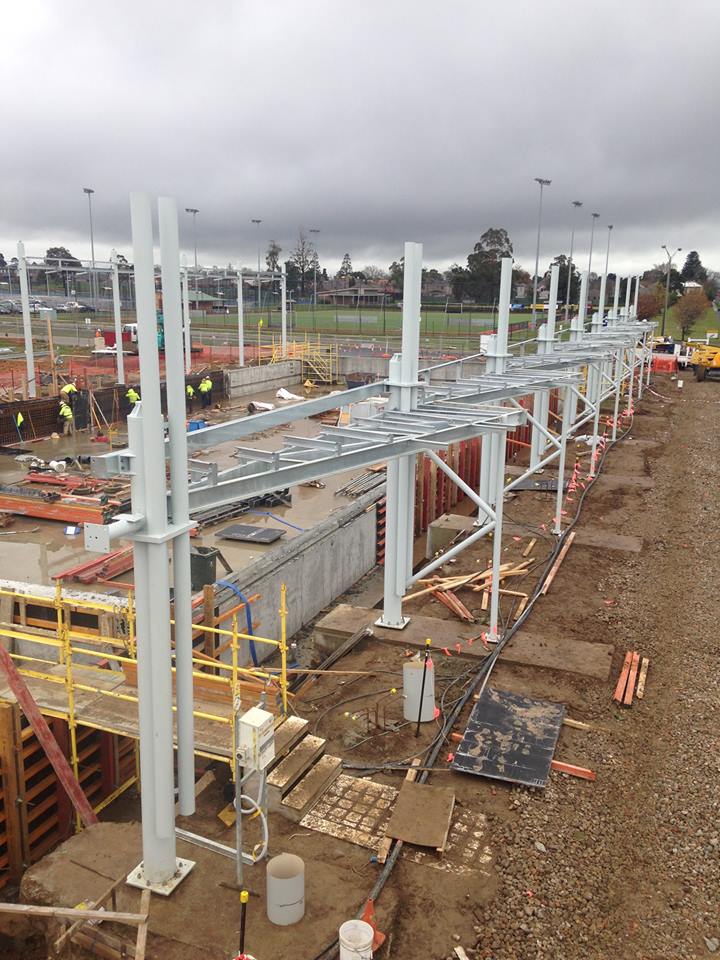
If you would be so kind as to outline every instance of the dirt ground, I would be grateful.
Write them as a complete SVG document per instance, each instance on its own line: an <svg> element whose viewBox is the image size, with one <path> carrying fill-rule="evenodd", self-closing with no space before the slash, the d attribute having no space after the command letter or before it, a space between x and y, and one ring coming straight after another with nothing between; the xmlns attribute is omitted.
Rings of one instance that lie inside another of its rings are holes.
<svg viewBox="0 0 720 960"><path fill-rule="evenodd" d="M569 716L590 724L590 731L563 727L555 757L596 771L595 783L553 772L543 791L448 772L445 750L429 782L455 789L459 810L480 815L491 860L463 873L451 854L446 869L401 858L377 902L379 925L389 936L379 958L443 960L460 944L472 960L682 960L720 954L720 846L718 772L717 584L719 563L713 549L720 533L716 499L720 469L715 438L720 392L715 384L686 382L681 392L669 378L658 378L642 402L627 439L608 452L602 476L586 497L578 529L642 538L640 553L573 545L549 593L535 607L525 629L536 635L614 644L615 652L609 678L603 681L574 673L499 662L490 679L493 686L564 703ZM405 653L402 648L367 641L335 669L368 671L372 676L325 678L306 690L297 709L328 742L327 751L356 764L403 760L421 752L436 732L433 724L424 725L418 741L411 727L386 730L402 721L402 704L396 694ZM295 929L291 942L276 943L264 926L252 948L259 960L313 960L324 946L340 911L359 908L379 874L371 851L272 817L272 851L298 852L315 869L314 891L324 902L324 911ZM216 884L226 865L192 887L192 903L175 946L151 936L149 957L221 957L221 950L193 948L211 916L223 942L233 936L226 890ZM435 648L444 637L449 653L435 652L439 692L478 662L465 656L467 638L483 629L460 624L438 603L426 599L413 608L414 614L439 618ZM523 529L522 542L507 538L505 559L518 559L530 536L539 533L538 568L517 589L530 589L551 540L538 524L551 522L555 501L547 494L523 493L506 505L506 519ZM622 710L610 698L627 649L651 658L645 698ZM190 828L232 843L214 817L220 794L214 788L203 795L200 817ZM478 568L489 552L485 546L466 552L451 573ZM403 774L381 773L373 779L399 788ZM480 595L466 591L460 596L481 617ZM107 811L115 820L134 819L137 807ZM134 855L135 828L128 823L124 855ZM506 599L503 617L513 615Z"/></svg>

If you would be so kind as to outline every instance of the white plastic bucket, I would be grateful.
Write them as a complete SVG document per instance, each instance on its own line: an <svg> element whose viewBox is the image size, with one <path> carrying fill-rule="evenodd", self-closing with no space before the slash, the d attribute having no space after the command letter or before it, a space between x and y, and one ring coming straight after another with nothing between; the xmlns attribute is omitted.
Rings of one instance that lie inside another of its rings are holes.
<svg viewBox="0 0 720 960"><path fill-rule="evenodd" d="M339 929L340 960L372 960L373 955L372 948L374 933L372 926L365 921L353 919L343 923Z"/></svg>
<svg viewBox="0 0 720 960"><path fill-rule="evenodd" d="M304 861L296 855L284 853L272 858L267 864L267 914L269 921L276 925L291 925L301 920L305 914Z"/></svg>
<svg viewBox="0 0 720 960"><path fill-rule="evenodd" d="M420 705L420 698L423 681L423 658L403 662L403 687L404 701L403 712L405 721L417 722ZM420 718L421 722L428 722L434 719L435 713L435 688L434 665L430 657L427 664Z"/></svg>

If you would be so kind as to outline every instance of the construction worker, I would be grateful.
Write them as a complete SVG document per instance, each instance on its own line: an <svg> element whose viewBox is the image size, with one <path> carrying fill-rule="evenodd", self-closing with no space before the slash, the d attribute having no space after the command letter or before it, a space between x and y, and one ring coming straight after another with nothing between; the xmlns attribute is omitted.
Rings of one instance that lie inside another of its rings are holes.
<svg viewBox="0 0 720 960"><path fill-rule="evenodd" d="M60 399L65 401L73 409L77 393L77 387L75 381L70 381L63 386L60 391Z"/></svg>
<svg viewBox="0 0 720 960"><path fill-rule="evenodd" d="M202 406L206 408L210 406L212 402L212 391L213 385L209 376L205 376L199 385L199 391L201 395Z"/></svg>
<svg viewBox="0 0 720 960"><path fill-rule="evenodd" d="M130 386L125 395L133 408L140 400L140 395L134 387Z"/></svg>
<svg viewBox="0 0 720 960"><path fill-rule="evenodd" d="M71 407L66 400L60 400L59 415L59 419L62 424L63 434L65 436L74 434L74 423L73 412Z"/></svg>
<svg viewBox="0 0 720 960"><path fill-rule="evenodd" d="M186 406L187 412L191 412L193 408L193 404L195 395L195 390L191 384L186 384Z"/></svg>

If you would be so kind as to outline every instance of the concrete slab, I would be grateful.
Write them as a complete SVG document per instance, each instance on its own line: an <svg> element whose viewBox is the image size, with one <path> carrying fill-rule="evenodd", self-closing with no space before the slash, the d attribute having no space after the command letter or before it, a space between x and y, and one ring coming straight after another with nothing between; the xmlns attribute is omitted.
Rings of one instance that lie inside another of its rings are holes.
<svg viewBox="0 0 720 960"><path fill-rule="evenodd" d="M238 896L234 889L236 864L231 860L182 841L178 843L178 856L196 860L196 867L170 898L152 897L150 911L148 956L156 960L206 960L210 957L236 956L238 940ZM261 954L260 943L268 956L287 958L314 956L320 946L336 936L339 924L356 913L361 892L357 884L348 882L347 856L330 863L328 858L314 860L296 843L288 848L302 850L306 860L306 914L301 923L286 927L273 926L266 918L266 863L245 868L245 881L252 893L247 919L247 943L256 955ZM33 866L24 874L21 897L24 902L45 905L71 905L96 897L112 879L126 875L141 859L140 825L136 823L103 823L82 831ZM122 884L118 891L118 910L137 912L141 893ZM279 841L284 844L271 852L280 852L288 841ZM382 918L390 926L392 917Z"/></svg>
<svg viewBox="0 0 720 960"><path fill-rule="evenodd" d="M458 535L473 532L475 517L458 514L443 514L442 516L431 522L427 530L425 556L431 558L445 550Z"/></svg>
<svg viewBox="0 0 720 960"><path fill-rule="evenodd" d="M599 549L636 553L642 552L643 546L643 541L640 537L618 534L590 527L581 527L576 529L575 546L582 546Z"/></svg>
<svg viewBox="0 0 720 960"><path fill-rule="evenodd" d="M521 630L509 642L500 655L502 662L511 663L575 673L601 680L606 680L610 672L614 648L611 644L595 643L564 637L542 637Z"/></svg>
<svg viewBox="0 0 720 960"><path fill-rule="evenodd" d="M325 754L317 762L284 799L278 808L278 812L289 819L299 822L310 810L333 781L342 771L342 758Z"/></svg>

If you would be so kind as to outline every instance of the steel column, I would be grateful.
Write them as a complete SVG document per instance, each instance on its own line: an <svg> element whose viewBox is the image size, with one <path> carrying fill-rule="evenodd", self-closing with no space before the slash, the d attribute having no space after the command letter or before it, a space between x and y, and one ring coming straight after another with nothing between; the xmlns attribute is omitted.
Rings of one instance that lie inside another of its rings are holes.
<svg viewBox="0 0 720 960"><path fill-rule="evenodd" d="M556 506L554 528L554 533L559 536L562 532L561 521L561 515L564 492L564 481L567 438L571 425L570 421L571 407L570 401L572 396L570 388L566 387L563 392L563 409L561 425L561 433L558 463Z"/></svg>
<svg viewBox="0 0 720 960"><path fill-rule="evenodd" d="M287 277L285 264L281 264L281 350L283 359L287 356ZM258 275L258 286L259 284L259 273ZM261 361L258 356L258 363Z"/></svg>
<svg viewBox="0 0 720 960"><path fill-rule="evenodd" d="M191 323L189 301L189 293L188 274L185 257L183 257L183 265L181 271L181 286L183 310L184 358L184 366L185 372L188 376L191 370L192 358L191 353L192 349L191 342Z"/></svg>
<svg viewBox="0 0 720 960"><path fill-rule="evenodd" d="M495 501L495 527L493 533L493 547L490 610L490 632L493 639L498 639L500 568L502 561L502 533L504 490L504 475L506 444L506 432L492 437L497 444L496 459L496 472L494 480Z"/></svg>
<svg viewBox="0 0 720 960"><path fill-rule="evenodd" d="M122 338L122 328L120 294L119 281L119 270L116 251L112 250L110 259L111 267L111 279L115 336L116 344L116 358L117 380L118 384L125 384L124 369L124 362Z"/></svg>
<svg viewBox="0 0 720 960"><path fill-rule="evenodd" d="M27 384L29 397L34 399L37 395L32 335L27 264L23 242L18 242L17 247L18 262L17 268L20 285L21 302L23 319L24 345L26 360Z"/></svg>
<svg viewBox="0 0 720 960"><path fill-rule="evenodd" d="M158 201L166 365L166 386L170 451L171 506L173 526L189 526L189 506L185 405L185 386L183 368L182 311L179 267L179 230L176 204L173 199L162 197ZM177 751L179 806L180 814L187 817L195 812L193 688L192 597L189 528L173 540L173 563L177 726Z"/></svg>
<svg viewBox="0 0 720 960"><path fill-rule="evenodd" d="M166 543L135 540L138 681L143 853L142 874L147 884L164 884L176 873L176 846L174 828L173 729L169 601L168 551ZM146 518L143 534L162 535L167 530L167 517L164 458L157 453L164 448L164 433L160 397L151 203L145 194L131 194L131 210L140 368L141 401L128 419L128 429L135 433L130 442L139 455L138 472L133 480L133 510L141 509ZM131 422L138 420L139 437Z"/></svg>
<svg viewBox="0 0 720 960"><path fill-rule="evenodd" d="M242 270L238 267L237 286L238 308L238 338L239 360L239 366L243 367L245 363L244 330L244 311L243 288L243 277Z"/></svg>

